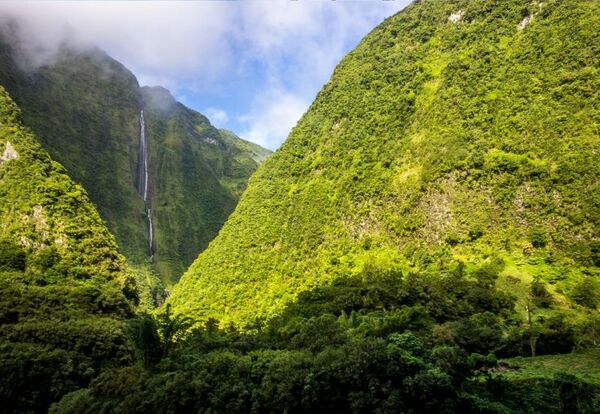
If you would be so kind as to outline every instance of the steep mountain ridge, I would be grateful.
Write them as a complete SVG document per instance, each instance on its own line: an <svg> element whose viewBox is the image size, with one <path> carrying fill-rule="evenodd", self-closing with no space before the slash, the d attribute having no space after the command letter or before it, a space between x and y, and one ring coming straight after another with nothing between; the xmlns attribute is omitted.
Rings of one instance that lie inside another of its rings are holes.
<svg viewBox="0 0 600 414"><path fill-rule="evenodd" d="M167 287L175 282L185 269L216 234L235 205L248 177L258 166L255 154L243 141L231 134L221 140L220 134L205 117L175 101L165 89L158 99L149 92L159 89L140 88L134 74L100 50L76 50L66 47L51 61L37 68L23 68L15 58L18 54L18 43L7 41L12 37L5 33L0 44L0 84L4 85L22 109L25 124L32 128L51 155L65 166L73 178L85 187L111 230L129 261L140 268L156 271ZM146 108L147 162L149 204L135 186L140 177L141 110ZM150 229L148 222L153 219L153 252L149 248ZM206 143L214 136L223 144L215 147ZM159 105L170 104L173 109L161 113ZM161 102L167 93L171 102Z"/></svg>
<svg viewBox="0 0 600 414"><path fill-rule="evenodd" d="M134 281L115 242L83 188L71 180L63 166L53 160L21 122L19 109L0 86L0 220L0 391L3 412L41 412L65 393L86 385L104 369L125 365L133 360L133 346L125 333L125 319L133 316L133 308L138 299Z"/></svg>
<svg viewBox="0 0 600 414"><path fill-rule="evenodd" d="M188 108L176 101L166 89L158 87L142 87L142 96L149 149L150 181L149 198L156 224L154 261L160 274L173 274L167 282L175 282L197 255L214 238L234 207L250 175L259 164L254 160L255 154L240 147L246 143L234 136L223 137L220 131L213 127L205 116Z"/></svg>
<svg viewBox="0 0 600 414"><path fill-rule="evenodd" d="M280 313L301 292L341 278L390 272L439 272L461 263L470 275L489 271L500 287L518 298L519 309L527 303L535 281L552 294L552 310L582 309L581 291L595 298L585 306L597 307L599 190L598 171L599 72L598 1L503 2L474 0L470 1L418 1L377 27L339 64L332 77L280 149L251 177L248 189L220 233L185 274L169 299L177 314L244 324Z"/></svg>

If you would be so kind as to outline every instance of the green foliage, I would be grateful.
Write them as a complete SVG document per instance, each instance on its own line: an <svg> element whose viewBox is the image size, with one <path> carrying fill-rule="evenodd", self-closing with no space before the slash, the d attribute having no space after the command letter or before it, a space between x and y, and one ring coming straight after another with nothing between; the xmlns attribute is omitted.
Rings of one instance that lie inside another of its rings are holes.
<svg viewBox="0 0 600 414"><path fill-rule="evenodd" d="M534 279L531 284L530 292L534 305L543 308L547 308L551 306L554 302L552 295L548 291L545 285L542 281L538 279Z"/></svg>
<svg viewBox="0 0 600 414"><path fill-rule="evenodd" d="M149 369L155 366L163 356L161 342L157 329L157 323L150 315L142 315L130 323L130 327L135 343L140 355L139 357L145 368Z"/></svg>
<svg viewBox="0 0 600 414"><path fill-rule="evenodd" d="M415 2L374 29L341 63L281 148L258 169L237 207L217 237L190 268L168 299L176 314L244 323L278 314L301 293L341 278L355 277L369 267L384 271L448 273L458 258L470 272L498 258L506 265L493 275L507 292L515 292L521 305L529 299L531 279L541 278L552 297L551 312L560 307L579 309L571 291L580 279L597 277L599 202L599 138L600 45L600 3L586 0L541 2L476 0L449 2L426 0ZM523 9L533 19L522 29ZM449 16L462 10L462 19L454 24Z"/></svg>
<svg viewBox="0 0 600 414"><path fill-rule="evenodd" d="M146 227L143 205L135 190L135 170L139 129L138 121L140 104L139 87L134 76L121 65L100 51L76 52L64 49L51 64L33 68L22 68L14 57L15 45L9 43L10 36L1 36L0 41L0 84L4 86L21 108L24 124L31 128L50 155L64 166L75 181L82 184L117 239L126 256L137 262L142 261L147 252Z"/></svg>
<svg viewBox="0 0 600 414"><path fill-rule="evenodd" d="M544 229L539 227L533 227L528 234L528 238L534 248L542 248L546 246L547 242L547 235Z"/></svg>
<svg viewBox="0 0 600 414"><path fill-rule="evenodd" d="M598 288L598 284L594 279L590 277L586 277L576 285L571 291L570 296L574 302L578 304L594 310L597 308L600 303L600 289Z"/></svg>
<svg viewBox="0 0 600 414"><path fill-rule="evenodd" d="M600 388L586 376L550 378L541 384L536 377L519 376L519 381L509 381L503 375L508 362L499 367L493 352L504 346L504 331L509 325L524 330L506 313L511 307L493 285L485 284L457 272L451 275L434 275L368 274L361 278L338 280L328 287L319 287L301 294L296 302L274 319L241 331L232 326L219 330L219 321L211 320L192 328L173 319L169 309L154 323L145 316L142 321L149 339L141 345L154 344L154 351L158 350L157 338L161 338L163 350L168 344L169 352L163 352L161 361L141 365L104 372L86 388L67 395L50 409L52 413L132 412L318 412L381 413L404 412L477 413L558 412L556 406L578 407L574 412L593 413L597 405ZM464 295L476 286L487 291L492 300L486 313L472 307L472 297ZM510 363L524 365L528 360L516 359ZM419 321L425 314L428 318L425 323ZM548 324L557 329L559 322Z"/></svg>
<svg viewBox="0 0 600 414"><path fill-rule="evenodd" d="M17 270L23 271L25 269L26 255L24 249L20 246L10 240L0 240L0 271L4 271Z"/></svg>
<svg viewBox="0 0 600 414"><path fill-rule="evenodd" d="M545 318L539 321L539 335L537 343L537 353L540 354L567 353L573 350L575 345L575 342L573 325L566 319L564 314L558 314L549 318Z"/></svg>
<svg viewBox="0 0 600 414"><path fill-rule="evenodd" d="M191 324L187 318L179 316L173 316L171 312L171 307L167 304L165 311L157 315L157 329L163 344L163 354L166 355L169 353L171 347L178 338L178 335L185 333L187 329L191 327Z"/></svg>
<svg viewBox="0 0 600 414"><path fill-rule="evenodd" d="M129 263L138 270L138 283L148 282L146 292L158 288L153 278L140 275L148 272L157 274L167 287L173 284L215 236L234 207L250 176L269 151L240 139L230 132L216 130L204 116L174 101L166 91L170 102L150 97L158 88L140 88L134 75L120 64L99 50L72 50L65 48L52 63L38 68L21 68L12 56L19 51L7 42L8 36L0 39L0 82L10 93L22 109L24 123L34 131L49 154L66 167L73 179L83 185L118 242ZM149 187L156 242L154 259L150 261L146 209L142 198L136 189L140 127L139 118L141 108L146 108L146 132L149 150ZM70 195L76 199L80 193L75 191Z"/></svg>
<svg viewBox="0 0 600 414"><path fill-rule="evenodd" d="M558 374L574 375L580 380L600 386L600 347L595 347L586 351L571 353L572 354L539 356L534 358L523 358L521 357L503 360L500 365L504 365L511 369L504 374L507 378L512 379L521 380L535 378L542 378L549 379Z"/></svg>
<svg viewBox="0 0 600 414"><path fill-rule="evenodd" d="M61 165L53 161L18 120L18 110L4 89L0 88L0 108L11 111L0 119L3 125L0 131L0 148L12 147L16 155L0 164L0 226L2 270L25 270L25 263L31 275L35 279L41 272L50 271L72 280L89 283L114 279L124 280L124 262L117 250L117 246L83 189L69 178ZM31 253L31 257L25 261L26 253Z"/></svg>
<svg viewBox="0 0 600 414"><path fill-rule="evenodd" d="M166 89L143 87L141 91L145 114L146 133L149 141L150 172L150 196L155 229L155 252L152 263L167 286L175 283L188 266L216 235L233 209L246 185L248 179L258 165L268 151L240 139L230 132L218 130L212 126L207 118L175 101Z"/></svg>
<svg viewBox="0 0 600 414"><path fill-rule="evenodd" d="M575 331L576 349L586 349L600 346L600 315L596 314L593 314L574 327Z"/></svg>
<svg viewBox="0 0 600 414"><path fill-rule="evenodd" d="M8 411L44 411L52 401L51 413L142 412L495 412L596 413L600 407L597 359L600 331L595 292L598 206L596 178L598 70L598 2L555 1L538 4L475 0L455 2L418 1L377 28L343 61L283 147L260 168L227 225L181 281L162 314L133 318L130 301L159 301L152 289L139 296L131 279L151 278L151 273L126 274L116 246L84 193L16 122L16 107L7 98L1 106L0 154L14 146L19 155L0 163L2 235L0 286L0 393ZM230 162L218 155L232 137L211 127L205 118L187 110L159 90L143 90L149 135L161 143L150 152L155 164L182 177L184 200L157 184L152 193L158 221L166 222L172 209L184 224L207 217L218 222L220 212L201 217L183 210L189 199L201 206L226 205L242 188L242 178L254 164L239 158ZM178 246L172 257L156 256L156 265L170 267L190 251L180 243L196 239L175 225L171 234L157 232L158 252L169 252L161 245ZM535 376L527 369L541 360L520 358L498 365L497 357L526 355L533 335L540 355L588 349L586 354L566 354L556 366L544 363ZM534 303L530 330L522 311L530 298ZM237 143L254 162L262 156L259 150ZM465 11L460 22L452 23L447 17L458 10ZM527 27L517 28L525 15L534 17Z"/></svg>
<svg viewBox="0 0 600 414"><path fill-rule="evenodd" d="M53 161L37 142L34 136L20 122L18 109L0 86L0 151L10 147L14 155L0 163L0 396L3 412L45 412L51 403L61 398L64 394L85 386L105 369L131 364L133 360L133 348L124 330L124 320L133 316L132 306L138 291L129 275L115 242L83 189L69 178L61 165Z"/></svg>

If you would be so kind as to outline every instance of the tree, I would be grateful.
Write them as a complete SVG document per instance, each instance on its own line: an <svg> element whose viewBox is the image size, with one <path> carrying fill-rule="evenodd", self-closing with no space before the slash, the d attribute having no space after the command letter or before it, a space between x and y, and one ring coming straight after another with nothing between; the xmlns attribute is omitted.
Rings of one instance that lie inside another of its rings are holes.
<svg viewBox="0 0 600 414"><path fill-rule="evenodd" d="M166 308L164 313L158 315L157 320L158 328L158 332L161 338L164 355L167 355L178 337L182 336L192 325L191 319L186 317L178 316L173 316L171 310L171 305L167 304Z"/></svg>
<svg viewBox="0 0 600 414"><path fill-rule="evenodd" d="M547 308L551 306L554 302L551 294L547 289L545 285L539 278L535 278L531 284L530 291L530 295L534 305L538 306L542 308Z"/></svg>

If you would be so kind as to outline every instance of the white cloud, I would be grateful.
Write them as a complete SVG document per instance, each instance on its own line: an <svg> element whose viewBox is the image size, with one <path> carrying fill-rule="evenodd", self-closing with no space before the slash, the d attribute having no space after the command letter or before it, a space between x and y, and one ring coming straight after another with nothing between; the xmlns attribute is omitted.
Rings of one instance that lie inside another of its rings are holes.
<svg viewBox="0 0 600 414"><path fill-rule="evenodd" d="M22 23L22 37L51 48L65 42L80 45L97 45L106 50L114 57L148 76L163 77L168 73L188 74L199 69L206 74L214 74L228 64L230 56L227 38L227 27L234 22L235 14L230 11L234 8L225 2L111 2L89 1L84 2L62 1L12 1L0 3L1 15L16 16Z"/></svg>
<svg viewBox="0 0 600 414"><path fill-rule="evenodd" d="M223 127L229 121L229 117L226 111L218 108L208 108L204 110L203 109L202 113L207 116L211 123L217 127Z"/></svg>
<svg viewBox="0 0 600 414"><path fill-rule="evenodd" d="M336 64L350 48L377 23L405 6L409 0L382 1L378 0L349 2L272 0L268 1L164 1L105 2L101 1L0 1L0 16L16 16L22 21L20 38L24 48L39 63L52 57L51 51L66 42L81 47L97 45L134 72L142 85L162 85L172 90L176 96L185 96L188 104L211 107L210 94L236 97L236 110L224 107L228 120L217 114L224 123L231 122L241 113L253 119L252 125L246 124L249 138L276 147L289 133L282 125L290 127L305 110L317 91L327 80ZM285 120L275 125L261 125L262 120L270 122L274 118ZM248 83L245 91L232 90L244 82ZM269 114L258 114L262 108ZM286 99L282 103L271 99ZM244 79L235 83L231 79Z"/></svg>
<svg viewBox="0 0 600 414"><path fill-rule="evenodd" d="M238 118L238 121L246 127L240 135L244 138L269 149L276 149L281 143L281 137L285 137L294 126L306 110L310 103L299 97L282 90L273 89L258 97L254 103L253 110L249 113Z"/></svg>

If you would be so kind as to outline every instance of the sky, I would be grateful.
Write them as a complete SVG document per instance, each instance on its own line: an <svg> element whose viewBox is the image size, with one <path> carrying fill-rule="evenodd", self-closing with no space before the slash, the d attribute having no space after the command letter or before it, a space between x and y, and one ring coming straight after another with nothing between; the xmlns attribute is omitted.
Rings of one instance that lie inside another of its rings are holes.
<svg viewBox="0 0 600 414"><path fill-rule="evenodd" d="M16 17L21 23L21 37L27 41L41 64L64 42L85 46L97 46L122 63L135 74L141 85L164 86L182 103L206 115L216 127L229 129L244 138L273 150L279 147L325 83L342 57L356 46L364 36L385 19L404 8L410 0L357 0L353 1L311 0L167 1L15 1L0 1L0 16Z"/></svg>

